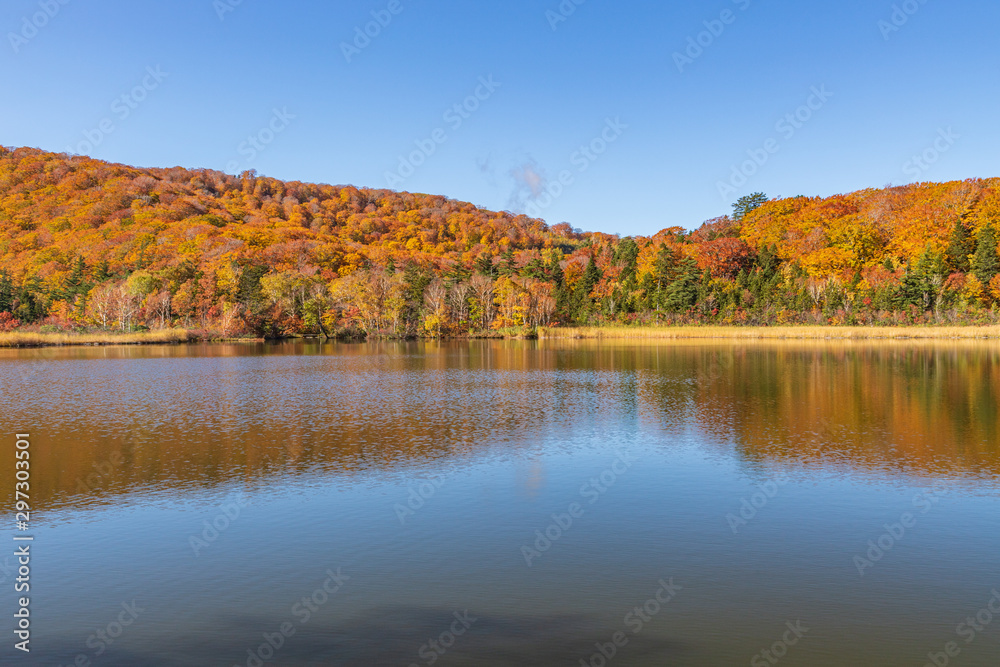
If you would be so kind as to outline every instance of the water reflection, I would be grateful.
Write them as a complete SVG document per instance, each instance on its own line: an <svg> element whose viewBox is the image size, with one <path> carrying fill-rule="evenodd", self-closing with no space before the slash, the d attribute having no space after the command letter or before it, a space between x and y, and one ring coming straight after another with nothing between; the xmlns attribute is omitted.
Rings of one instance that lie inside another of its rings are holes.
<svg viewBox="0 0 1000 667"><path fill-rule="evenodd" d="M584 433L613 424L617 433L661 434L665 441L694 427L703 441L740 458L749 469L778 461L806 468L836 468L859 474L949 475L958 479L994 478L1000 473L997 416L1000 405L1000 346L985 342L676 342L652 345L569 341L473 341L446 343L321 344L317 342L0 351L0 387L8 423L32 431L35 440L33 494L38 511L105 503L123 494L173 492L239 482L250 488L272 484L276 476L325 476L347 483L364 483L372 474L412 476L493 458L529 458L539 442L555 443L559 434ZM12 497L11 478L5 476L0 483L8 502ZM529 479L543 472L525 471Z"/></svg>
<svg viewBox="0 0 1000 667"><path fill-rule="evenodd" d="M672 342L647 345L564 341L475 341L443 343L224 345L0 351L0 386L10 431L32 433L32 495L37 571L32 571L38 664L72 664L79 654L103 665L248 665L247 652L291 617L299 600L317 590L328 568L341 568L351 579L285 642L274 665L429 664L419 649L466 609L477 620L436 665L578 664L619 631L629 631L628 615L668 578L684 588L622 648L613 665L745 665L798 618L814 630L781 664L818 666L919 664L955 636L955 626L998 588L998 346L994 343ZM87 638L133 600L144 612L107 653L97 657ZM917 519L862 577L854 559L908 511ZM523 553L574 501L585 509L528 565ZM997 636L984 633L962 653L963 664L996 665ZM613 461L624 454L633 463L613 475ZM11 475L0 476L10 508ZM0 579L12 565L0 554Z"/></svg>

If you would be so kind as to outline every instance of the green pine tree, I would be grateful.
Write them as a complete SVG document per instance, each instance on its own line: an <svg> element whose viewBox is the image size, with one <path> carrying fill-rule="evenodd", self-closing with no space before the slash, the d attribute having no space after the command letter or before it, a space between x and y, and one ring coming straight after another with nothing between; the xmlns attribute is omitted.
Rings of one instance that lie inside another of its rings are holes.
<svg viewBox="0 0 1000 667"><path fill-rule="evenodd" d="M639 251L639 247L632 238L629 237L622 240L617 246L612 261L616 265L622 266L622 270L619 279L624 282L631 276L635 276Z"/></svg>
<svg viewBox="0 0 1000 667"><path fill-rule="evenodd" d="M509 276L513 276L517 274L517 270L515 256L513 250L507 249L501 256L500 275Z"/></svg>
<svg viewBox="0 0 1000 667"><path fill-rule="evenodd" d="M18 304L14 315L23 322L34 322L43 318L48 314L48 300L43 281L35 274L27 279L19 290L17 290L15 299Z"/></svg>
<svg viewBox="0 0 1000 667"><path fill-rule="evenodd" d="M572 295L565 285L564 271L559 260L554 255L546 266L546 272L549 277L550 282L554 283L555 289L556 307L555 320L564 322L570 319L570 311Z"/></svg>
<svg viewBox="0 0 1000 667"><path fill-rule="evenodd" d="M72 264L72 269L70 275L65 278L58 294L53 296L66 300L68 303L73 303L79 295L86 294L92 286L87 282L86 275L86 267L85 262L82 257L77 256L76 260Z"/></svg>
<svg viewBox="0 0 1000 667"><path fill-rule="evenodd" d="M939 278L938 283L944 270L941 257L927 245L915 266L908 264L901 285L896 297L898 306L905 307L912 304L922 308L929 308L934 304L936 297L935 277Z"/></svg>
<svg viewBox="0 0 1000 667"><path fill-rule="evenodd" d="M1000 271L1000 257L998 253L996 234L992 224L988 224L978 233L976 250L971 263L971 270L984 285L988 284Z"/></svg>
<svg viewBox="0 0 1000 667"><path fill-rule="evenodd" d="M424 300L424 294L427 287L433 279L433 275L431 271L412 261L406 265L404 272L404 297L406 302L403 311L403 320L406 334L409 335L416 331L423 316Z"/></svg>
<svg viewBox="0 0 1000 667"><path fill-rule="evenodd" d="M460 262L456 262L445 269L442 274L446 287L451 288L458 284L465 282L471 277L472 271Z"/></svg>
<svg viewBox="0 0 1000 667"><path fill-rule="evenodd" d="M546 268L544 262L539 258L533 258L521 271L521 276L541 280L546 277Z"/></svg>
<svg viewBox="0 0 1000 667"><path fill-rule="evenodd" d="M601 273L597 266L596 257L592 255L583 274L575 287L573 298L573 315L576 320L580 322L586 321L593 307L593 301L590 294L601 278Z"/></svg>
<svg viewBox="0 0 1000 667"><path fill-rule="evenodd" d="M105 259L98 263L94 271L93 275L95 282L100 283L104 282L110 279L112 276L109 269L109 262Z"/></svg>
<svg viewBox="0 0 1000 667"><path fill-rule="evenodd" d="M497 274L496 268L493 262L493 258L485 252L475 259L474 265L476 272L482 275L495 278Z"/></svg>
<svg viewBox="0 0 1000 667"><path fill-rule="evenodd" d="M765 244L761 247L756 260L756 264L761 270L765 279L770 279L778 270L780 264L780 260L777 255L777 250L775 246Z"/></svg>
<svg viewBox="0 0 1000 667"><path fill-rule="evenodd" d="M769 200L766 194L758 192L740 198L733 206L733 219L737 221L742 221L745 216L765 203Z"/></svg>
<svg viewBox="0 0 1000 667"><path fill-rule="evenodd" d="M657 254L653 269L653 278L655 289L650 303L654 308L659 309L665 306L668 287L675 280L678 264L678 256L669 245L663 244Z"/></svg>
<svg viewBox="0 0 1000 667"><path fill-rule="evenodd" d="M0 312L12 312L14 308L14 304L16 296L16 290L13 281L8 273L4 270L0 270Z"/></svg>
<svg viewBox="0 0 1000 667"><path fill-rule="evenodd" d="M970 269L969 256L973 254L974 250L972 239L964 223L959 218L956 222L951 235L949 245L945 253L945 264L949 273L959 272L968 273Z"/></svg>
<svg viewBox="0 0 1000 667"><path fill-rule="evenodd" d="M684 259L679 266L676 279L671 282L666 291L665 306L669 312L683 312L695 305L698 297L700 280L702 276L696 262L692 259Z"/></svg>

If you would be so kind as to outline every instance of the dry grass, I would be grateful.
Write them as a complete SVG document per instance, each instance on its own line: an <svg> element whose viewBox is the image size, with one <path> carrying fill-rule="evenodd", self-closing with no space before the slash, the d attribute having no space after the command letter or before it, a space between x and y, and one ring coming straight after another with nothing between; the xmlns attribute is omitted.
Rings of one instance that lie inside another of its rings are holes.
<svg viewBox="0 0 1000 667"><path fill-rule="evenodd" d="M742 327L710 326L683 326L679 327L621 327L539 328L539 338L602 339L614 340L639 339L806 339L814 340L845 339L853 340L867 339L1000 339L1000 326L881 327L813 326Z"/></svg>
<svg viewBox="0 0 1000 667"><path fill-rule="evenodd" d="M67 334L20 332L10 332L0 333L0 347L32 347L86 345L138 345L188 342L191 338L187 330L179 329L167 329L155 331L127 334L104 333L94 334Z"/></svg>

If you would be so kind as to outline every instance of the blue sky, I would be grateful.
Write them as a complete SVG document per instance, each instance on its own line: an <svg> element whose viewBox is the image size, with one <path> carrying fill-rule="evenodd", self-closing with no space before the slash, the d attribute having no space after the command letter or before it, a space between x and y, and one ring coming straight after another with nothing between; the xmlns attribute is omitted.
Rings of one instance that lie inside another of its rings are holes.
<svg viewBox="0 0 1000 667"><path fill-rule="evenodd" d="M208 167L237 173L249 168L277 178L433 193L609 233L649 234L674 224L689 228L729 211L735 198L758 190L773 196L826 195L889 184L999 176L1000 49L995 45L1000 6L995 0L939 0L806 2L787 0L645 1L561 0L361 0L350 2L235 0L6 0L0 7L0 144L85 153L110 161L146 166Z"/></svg>

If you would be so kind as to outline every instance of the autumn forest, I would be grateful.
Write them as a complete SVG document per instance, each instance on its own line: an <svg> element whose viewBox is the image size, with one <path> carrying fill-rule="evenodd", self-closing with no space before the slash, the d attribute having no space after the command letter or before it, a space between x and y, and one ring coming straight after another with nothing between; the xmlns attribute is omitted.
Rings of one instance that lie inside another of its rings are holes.
<svg viewBox="0 0 1000 667"><path fill-rule="evenodd" d="M870 189L826 198L802 196L769 200L762 192L743 197L729 214L694 227L684 220L649 237L621 237L482 208L434 195L282 181L247 172L237 176L207 170L135 168L76 156L0 146L0 329L52 332L186 328L207 337L529 335L538 327L565 324L889 325L997 323L1000 283L997 228L1000 223L1000 178Z"/></svg>

